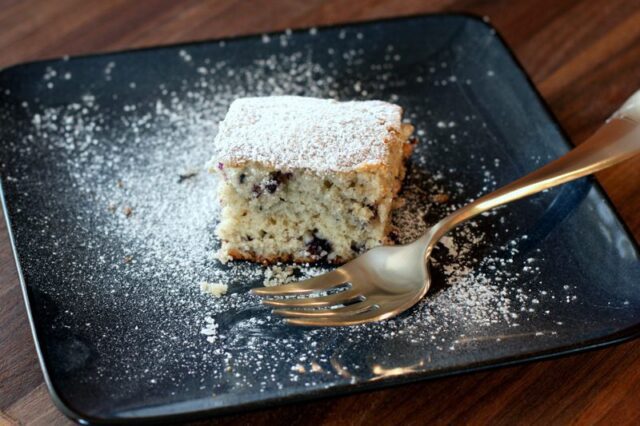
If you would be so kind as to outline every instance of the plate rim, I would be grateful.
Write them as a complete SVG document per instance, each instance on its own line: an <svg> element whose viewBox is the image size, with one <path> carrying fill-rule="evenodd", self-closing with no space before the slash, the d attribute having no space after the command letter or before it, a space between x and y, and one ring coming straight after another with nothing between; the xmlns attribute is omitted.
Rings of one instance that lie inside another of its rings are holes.
<svg viewBox="0 0 640 426"><path fill-rule="evenodd" d="M343 384L324 389L311 390L305 393L270 398L222 407L151 416L129 417L97 417L86 414L77 409L56 390L56 386L49 374L31 307L32 302L22 269L16 246L3 182L0 178L0 198L13 258L15 263L31 333L46 387L56 408L71 420L84 425L123 424L153 424L192 420L249 412L296 403L337 397L436 379L549 360L611 347L640 337L640 319L633 325L606 335L577 343L538 352L505 357L471 364L462 368L449 368L431 372L416 372L381 380L352 384ZM547 103L501 33L482 16L467 12L452 12L448 13L423 13L317 26L319 30L363 26L376 23L438 17L457 17L480 24L493 31L515 66L521 74L551 123L559 133L565 146L570 150L574 146ZM71 59L88 59L157 50L210 44L222 41L234 41L255 38L263 34L278 35L283 31L270 31L265 33L255 33L173 44L151 46L21 62L0 69L0 76L31 65L52 64ZM597 179L590 178L592 187L611 211L629 238L636 252L640 252L640 244ZM293 29L302 32L312 27Z"/></svg>

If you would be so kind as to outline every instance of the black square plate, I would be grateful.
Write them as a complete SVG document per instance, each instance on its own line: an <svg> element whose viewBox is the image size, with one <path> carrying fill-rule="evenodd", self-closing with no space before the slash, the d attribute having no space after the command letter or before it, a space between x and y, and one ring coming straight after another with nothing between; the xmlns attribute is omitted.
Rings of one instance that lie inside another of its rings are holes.
<svg viewBox="0 0 640 426"><path fill-rule="evenodd" d="M242 263L222 265L211 257L217 241L212 237L216 218L212 177L203 172L217 124L234 98L249 95L293 94L344 99L383 99L402 104L421 141L411 161L405 192L408 202L395 219L405 240L456 206L520 176L567 151L569 145L516 61L491 26L468 16L439 15L410 18L18 65L0 73L0 154L4 202L33 331L47 384L57 406L72 418L94 423L207 415L382 386L541 358L599 346L636 336L640 328L640 267L637 248L596 183L586 179L503 208L459 229L436 253L434 288L423 302L400 317L381 323L348 328L306 329L285 326L246 291L264 281L263 267ZM226 281L230 294L218 299L200 294L199 281Z"/></svg>

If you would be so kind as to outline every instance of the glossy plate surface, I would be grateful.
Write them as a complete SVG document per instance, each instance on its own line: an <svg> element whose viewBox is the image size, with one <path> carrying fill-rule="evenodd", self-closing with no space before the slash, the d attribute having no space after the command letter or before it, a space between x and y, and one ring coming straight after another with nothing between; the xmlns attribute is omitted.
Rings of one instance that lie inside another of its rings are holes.
<svg viewBox="0 0 640 426"><path fill-rule="evenodd" d="M249 95L294 94L345 99L385 99L404 106L421 142L411 161L406 192L409 202L398 220L405 240L458 204L519 177L567 151L569 145L514 58L490 26L467 16L436 15L44 62L17 66L0 72L0 161L4 200L41 362L55 402L69 416L93 422L214 414L451 374L590 348L636 336L640 328L640 267L637 247L598 186L586 179L501 209L453 235L436 254L433 289L420 305L392 321L352 328L304 329L285 326L246 292L264 281L263 268L245 263L222 265L210 256L217 243L212 236L217 211L213 201L214 181L201 170L209 157L216 124L234 98ZM199 281L227 281L230 294L219 299L200 294Z"/></svg>

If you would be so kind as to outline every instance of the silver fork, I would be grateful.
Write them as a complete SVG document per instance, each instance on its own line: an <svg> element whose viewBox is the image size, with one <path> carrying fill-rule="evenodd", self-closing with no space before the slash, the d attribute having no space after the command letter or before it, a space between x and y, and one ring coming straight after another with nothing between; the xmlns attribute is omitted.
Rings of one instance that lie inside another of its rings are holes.
<svg viewBox="0 0 640 426"><path fill-rule="evenodd" d="M273 287L252 289L253 294L270 297L261 302L276 308L273 312L284 316L289 324L308 326L345 326L386 319L394 316L410 308L425 296L430 286L428 260L435 245L445 234L459 224L493 208L599 171L640 153L640 91L638 91L590 138L563 156L522 178L474 201L441 220L429 229L421 238L407 245L376 247L333 271L300 282ZM276 298L272 296L303 296L312 294L310 297Z"/></svg>

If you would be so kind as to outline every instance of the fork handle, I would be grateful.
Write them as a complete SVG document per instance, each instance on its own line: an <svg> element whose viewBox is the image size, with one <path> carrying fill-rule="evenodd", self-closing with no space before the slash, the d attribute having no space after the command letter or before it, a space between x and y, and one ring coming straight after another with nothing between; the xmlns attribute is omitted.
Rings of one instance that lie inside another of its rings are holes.
<svg viewBox="0 0 640 426"><path fill-rule="evenodd" d="M568 153L531 173L489 194L485 195L447 216L433 227L428 239L434 243L450 230L462 222L494 208L599 171L630 158L640 153L640 90L633 94L613 116L592 136Z"/></svg>

